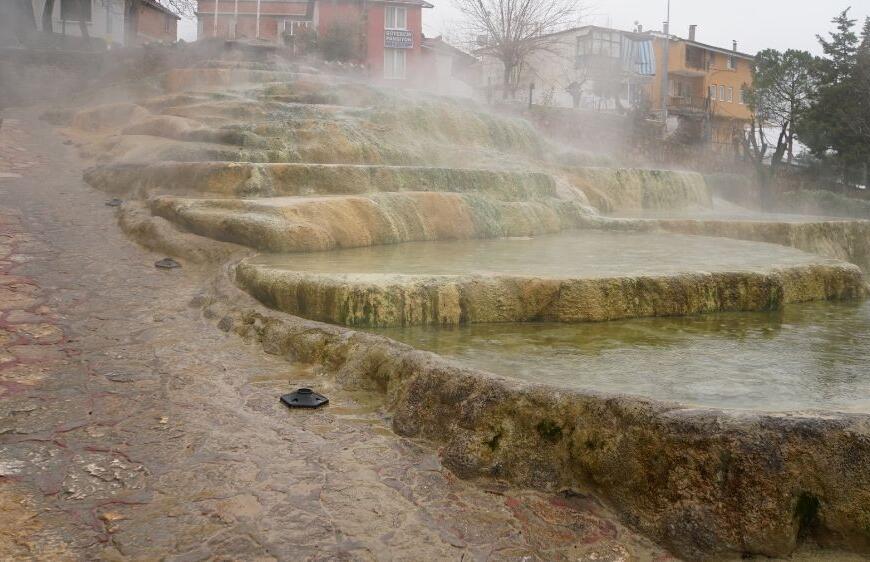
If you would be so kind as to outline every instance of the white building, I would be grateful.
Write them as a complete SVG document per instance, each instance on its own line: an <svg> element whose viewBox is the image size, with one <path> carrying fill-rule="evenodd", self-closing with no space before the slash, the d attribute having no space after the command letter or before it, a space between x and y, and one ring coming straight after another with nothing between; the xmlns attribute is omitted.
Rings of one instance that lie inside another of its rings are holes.
<svg viewBox="0 0 870 562"><path fill-rule="evenodd" d="M80 5L84 5L84 18L90 37L104 39L107 43L123 44L125 39L124 24L124 0L93 0L82 3L77 0L55 0L52 21L53 32L60 34L79 37L81 33L79 22L80 18ZM32 0L37 25L41 27L41 18L46 0Z"/></svg>
<svg viewBox="0 0 870 562"><path fill-rule="evenodd" d="M648 90L647 85L655 75L655 59L652 35L640 32L629 32L593 26L583 26L548 35L544 48L538 50L528 57L520 71L519 87L516 93L517 99L528 100L529 84L534 84L533 100L536 104L603 111L622 111L641 103ZM483 86L496 90L495 97L500 97L503 78L503 65L483 48L479 52L483 69Z"/></svg>

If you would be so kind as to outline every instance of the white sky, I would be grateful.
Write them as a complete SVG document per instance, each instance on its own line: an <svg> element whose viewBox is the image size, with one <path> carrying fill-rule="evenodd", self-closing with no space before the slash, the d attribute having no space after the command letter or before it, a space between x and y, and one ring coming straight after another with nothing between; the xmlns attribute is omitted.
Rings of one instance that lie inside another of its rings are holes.
<svg viewBox="0 0 870 562"><path fill-rule="evenodd" d="M845 8L852 6L851 17L859 20L857 31L861 28L864 17L870 15L870 0L727 0L723 2L707 0L671 0L671 33L686 38L690 24L698 24L698 41L730 49L733 40L737 40L740 51L753 54L765 48L787 49L796 48L822 54L815 34L825 35L833 27L829 22ZM633 29L636 20L646 29L662 30L662 23L666 18L667 0L580 0L586 2L588 14L583 22L628 30ZM428 0L437 7L424 11L424 33L429 36L445 33L449 40L456 34L456 23L462 18L449 0Z"/></svg>
<svg viewBox="0 0 870 562"><path fill-rule="evenodd" d="M768 47L783 50L790 48L802 49L821 54L815 34L826 35L833 27L829 21L846 7L852 6L851 16L859 20L858 31L864 18L870 14L870 0L729 0L722 2L707 0L671 0L671 31L675 34L686 38L690 23L699 25L697 40L730 49L732 40L737 40L740 50L751 54ZM638 20L646 29L660 30L665 19L667 0L588 0L588 14L583 22L630 30ZM424 32L428 37L444 33L448 40L454 41L461 16L453 6L451 0L428 0L437 7L424 11ZM184 19L179 24L180 37L189 41L196 40L196 21Z"/></svg>

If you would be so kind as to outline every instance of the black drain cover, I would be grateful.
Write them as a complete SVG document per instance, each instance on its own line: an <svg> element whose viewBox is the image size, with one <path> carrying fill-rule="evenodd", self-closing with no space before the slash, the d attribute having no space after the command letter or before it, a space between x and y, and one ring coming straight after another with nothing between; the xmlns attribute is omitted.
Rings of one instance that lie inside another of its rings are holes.
<svg viewBox="0 0 870 562"><path fill-rule="evenodd" d="M164 258L154 263L155 267L163 269L169 269L180 268L182 265L175 260L171 258Z"/></svg>
<svg viewBox="0 0 870 562"><path fill-rule="evenodd" d="M111 207L118 207L122 205L124 201L118 198L114 198L105 202L105 205Z"/></svg>
<svg viewBox="0 0 870 562"><path fill-rule="evenodd" d="M297 391L281 396L281 402L291 408L317 408L328 403L328 399L324 396L317 393L308 388L300 388Z"/></svg>

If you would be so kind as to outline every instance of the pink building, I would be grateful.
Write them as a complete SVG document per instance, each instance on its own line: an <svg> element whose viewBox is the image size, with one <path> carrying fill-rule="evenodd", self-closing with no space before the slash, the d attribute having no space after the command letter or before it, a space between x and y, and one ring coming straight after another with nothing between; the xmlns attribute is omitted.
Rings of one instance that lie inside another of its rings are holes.
<svg viewBox="0 0 870 562"><path fill-rule="evenodd" d="M373 78L394 81L412 82L422 78L422 9L434 7L424 0L199 0L197 10L199 37L245 38L279 42L285 37L304 32L314 32L321 36L328 33L331 28L354 29L359 34L360 50L354 61L367 66Z"/></svg>

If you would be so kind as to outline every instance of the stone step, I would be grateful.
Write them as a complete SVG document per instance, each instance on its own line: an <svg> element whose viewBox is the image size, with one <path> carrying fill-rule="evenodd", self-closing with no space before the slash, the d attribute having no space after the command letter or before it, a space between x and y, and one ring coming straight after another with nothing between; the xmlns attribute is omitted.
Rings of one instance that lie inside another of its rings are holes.
<svg viewBox="0 0 870 562"><path fill-rule="evenodd" d="M162 196L149 200L152 214L164 218L193 233L223 241L232 242L269 252L306 252L424 240L444 240L534 235L555 232L596 223L599 219L581 201L547 198L528 201L501 201L477 194L436 192L397 192L376 194L309 197L284 197L253 199L199 199Z"/></svg>
<svg viewBox="0 0 870 562"><path fill-rule="evenodd" d="M867 290L860 269L853 265L780 246L742 241L668 234L618 233L588 230L523 240L481 240L413 243L311 254L265 255L244 262L236 268L236 283L268 306L306 318L340 324L375 327L533 321L582 322L661 316L681 316L714 312L775 310L786 304L812 301L861 298Z"/></svg>
<svg viewBox="0 0 870 562"><path fill-rule="evenodd" d="M94 167L86 171L85 178L92 186L110 193L137 196L151 192L171 194L206 194L242 197L253 196L298 196L410 191L452 192L485 194L500 200L513 201L556 196L556 180L548 174L536 172L521 172L475 169L398 166L331 164L220 162L163 162L152 164L118 164Z"/></svg>

